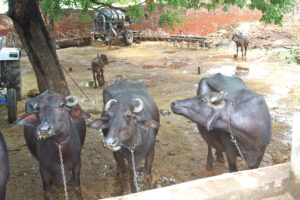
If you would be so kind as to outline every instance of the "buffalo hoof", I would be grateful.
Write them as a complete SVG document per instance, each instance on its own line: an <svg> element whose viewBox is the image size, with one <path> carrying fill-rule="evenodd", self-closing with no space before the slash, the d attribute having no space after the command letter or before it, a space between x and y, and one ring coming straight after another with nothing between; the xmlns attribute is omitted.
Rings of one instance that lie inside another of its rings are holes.
<svg viewBox="0 0 300 200"><path fill-rule="evenodd" d="M121 179L122 185L123 195L130 194L131 192L131 187L129 181L129 176L127 175L122 175Z"/></svg>
<svg viewBox="0 0 300 200"><path fill-rule="evenodd" d="M46 200L50 200L50 192L44 192L44 199Z"/></svg>
<svg viewBox="0 0 300 200"><path fill-rule="evenodd" d="M144 179L146 184L145 187L146 185L146 190L147 190L151 189L152 177L152 175L145 175Z"/></svg>
<svg viewBox="0 0 300 200"><path fill-rule="evenodd" d="M225 160L223 154L224 153L218 152L215 153L216 157L216 160L221 163L225 163Z"/></svg>
<svg viewBox="0 0 300 200"><path fill-rule="evenodd" d="M237 58L237 54L236 55L235 53L234 58Z"/></svg>
<svg viewBox="0 0 300 200"><path fill-rule="evenodd" d="M80 187L76 187L74 188L76 195L76 200L82 200L81 192L81 188Z"/></svg>
<svg viewBox="0 0 300 200"><path fill-rule="evenodd" d="M215 167L215 162L213 160L209 162L207 159L206 169L209 170L213 170Z"/></svg>

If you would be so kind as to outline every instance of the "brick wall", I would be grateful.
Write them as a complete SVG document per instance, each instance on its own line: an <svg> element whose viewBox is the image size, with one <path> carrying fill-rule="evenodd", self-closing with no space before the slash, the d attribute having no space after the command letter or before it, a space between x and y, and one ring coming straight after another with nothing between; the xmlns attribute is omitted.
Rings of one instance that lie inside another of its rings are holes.
<svg viewBox="0 0 300 200"><path fill-rule="evenodd" d="M151 15L148 19L144 19L136 23L131 29L144 30L149 29L153 30L157 30L159 28L168 33L172 35L178 34L181 29L184 34L197 35L205 35L214 31L221 26L228 24L233 24L231 23L237 22L253 20L259 20L262 16L259 11L252 11L248 9L240 9L236 7L230 7L228 12L224 12L220 9L213 11L207 11L206 9L194 10L188 10L184 16L184 18L187 20L180 25L174 25L174 31L169 28L165 27L163 28L158 26L159 14L163 11L160 7L155 15Z"/></svg>

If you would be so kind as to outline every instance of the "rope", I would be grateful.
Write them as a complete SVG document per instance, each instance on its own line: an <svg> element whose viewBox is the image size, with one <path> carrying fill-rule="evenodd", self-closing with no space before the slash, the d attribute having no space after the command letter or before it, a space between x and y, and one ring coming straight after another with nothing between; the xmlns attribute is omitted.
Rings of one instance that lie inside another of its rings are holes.
<svg viewBox="0 0 300 200"><path fill-rule="evenodd" d="M95 106L96 109L96 106L94 102L92 101L91 100L84 92L77 83L71 76L65 68L61 65L62 68L65 72L75 84L79 89L84 96L88 99L91 104Z"/></svg>

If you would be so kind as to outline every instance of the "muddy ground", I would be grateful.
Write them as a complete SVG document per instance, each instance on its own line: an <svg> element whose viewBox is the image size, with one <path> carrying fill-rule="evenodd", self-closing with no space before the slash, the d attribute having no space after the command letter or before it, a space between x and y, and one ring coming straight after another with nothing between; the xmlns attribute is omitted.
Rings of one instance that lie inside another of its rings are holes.
<svg viewBox="0 0 300 200"><path fill-rule="evenodd" d="M127 47L114 45L109 48L96 41L93 46L85 47L74 47L57 51L63 67L67 69L72 67L70 74L88 96L96 105L97 110L102 110L102 88L89 87L87 82L92 81L92 74L90 70L90 60L99 53L107 55L111 63L105 67L106 86L123 77L134 82L143 82L161 110L161 127L157 136L155 157L153 167L153 187L155 188L220 174L228 172L227 164L217 163L214 171L205 170L207 150L207 146L197 131L195 124L183 117L171 113L170 103L174 100L195 96L197 85L201 78L220 72L229 75L234 75L236 66L249 68L249 73L241 76L249 88L265 96L273 119L273 136L270 144L267 148L261 167L290 161L292 121L293 107L300 104L299 96L300 90L299 84L300 66L281 55L289 55L290 48L256 49L249 49L246 60L232 59L236 47L232 44L216 49L196 50L183 47L172 47L173 43L163 42L144 42ZM42 199L42 183L37 162L30 154L25 144L22 127L16 127L7 123L7 111L5 105L0 105L0 130L3 132L8 145L10 160L10 177L7 187L7 199ZM111 151L103 148L101 143L102 138L96 130L88 129L86 140L82 152L82 158L81 181L83 197L87 199L95 199L121 195L120 185L115 175L116 170ZM22 115L27 98L26 94L30 89L37 88L34 73L26 56L21 58L23 89L23 100L18 103L18 116ZM80 97L80 105L86 110L95 108L82 94L70 78L66 75L71 93ZM63 188L54 188L53 199L63 199ZM238 166L240 170L244 169L242 161L238 159ZM74 194L70 184L69 189L73 200ZM142 163L139 167L140 176L142 174ZM202 74L197 74L199 66ZM99 114L92 115L95 119Z"/></svg>

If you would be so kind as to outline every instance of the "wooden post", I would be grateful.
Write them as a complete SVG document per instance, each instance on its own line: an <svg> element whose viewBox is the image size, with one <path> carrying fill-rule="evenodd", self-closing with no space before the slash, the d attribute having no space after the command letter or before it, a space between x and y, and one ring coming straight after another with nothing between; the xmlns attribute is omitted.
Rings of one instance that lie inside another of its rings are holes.
<svg viewBox="0 0 300 200"><path fill-rule="evenodd" d="M201 69L202 68L198 67L198 75L202 74L201 73Z"/></svg>

